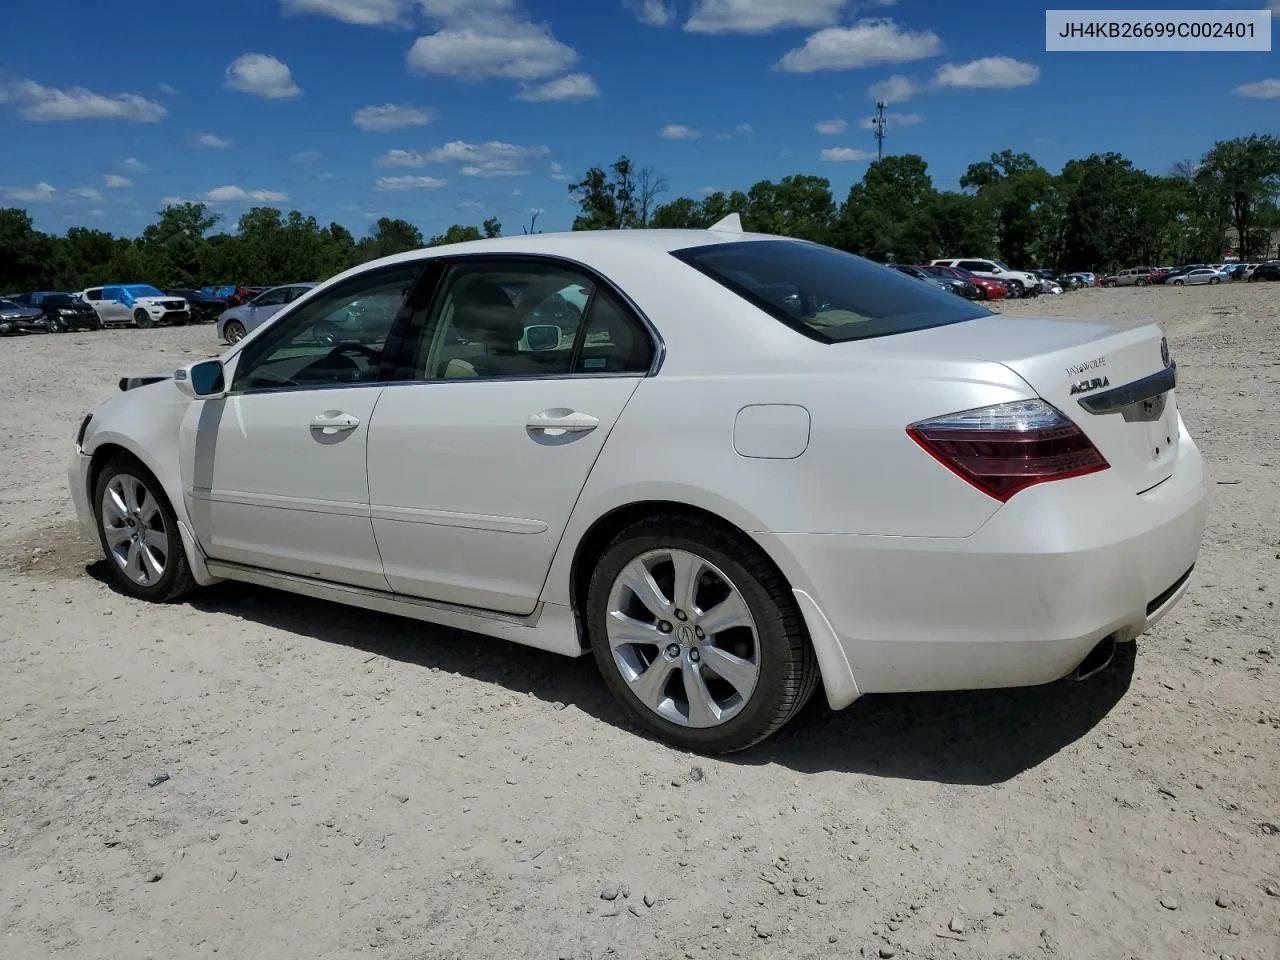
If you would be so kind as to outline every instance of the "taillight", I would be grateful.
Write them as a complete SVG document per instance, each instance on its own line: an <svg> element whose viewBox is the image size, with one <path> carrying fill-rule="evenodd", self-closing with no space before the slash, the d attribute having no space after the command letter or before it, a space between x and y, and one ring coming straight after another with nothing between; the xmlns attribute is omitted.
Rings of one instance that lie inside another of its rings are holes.
<svg viewBox="0 0 1280 960"><path fill-rule="evenodd" d="M1020 491L1035 484L1085 475L1106 469L1109 465L1084 432L1050 404L1038 399L1011 402L954 413L913 424L906 429L909 436L939 462L973 486L1004 503Z"/></svg>

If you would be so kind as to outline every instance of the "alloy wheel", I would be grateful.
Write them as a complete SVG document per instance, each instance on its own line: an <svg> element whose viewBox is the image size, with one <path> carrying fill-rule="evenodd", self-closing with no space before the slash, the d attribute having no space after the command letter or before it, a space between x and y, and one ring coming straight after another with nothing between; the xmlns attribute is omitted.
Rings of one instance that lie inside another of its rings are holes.
<svg viewBox="0 0 1280 960"><path fill-rule="evenodd" d="M108 553L111 559L132 582L144 587L154 586L165 574L169 561L170 539L163 512L155 495L141 479L129 473L118 473L106 486L101 505L100 520Z"/></svg>
<svg viewBox="0 0 1280 960"><path fill-rule="evenodd" d="M661 549L643 553L626 565L613 582L607 606L606 633L614 661L628 688L647 709L665 720L683 727L704 728L719 726L739 714L751 698L760 677L760 646L756 625L743 595L720 568L694 553L679 549Z"/></svg>

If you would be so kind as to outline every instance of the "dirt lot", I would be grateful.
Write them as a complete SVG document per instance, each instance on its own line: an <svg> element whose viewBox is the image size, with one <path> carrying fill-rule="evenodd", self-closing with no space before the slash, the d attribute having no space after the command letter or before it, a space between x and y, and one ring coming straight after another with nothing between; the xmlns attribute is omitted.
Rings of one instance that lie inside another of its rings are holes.
<svg viewBox="0 0 1280 960"><path fill-rule="evenodd" d="M1016 692L867 698L834 716L819 702L766 747L724 761L687 757L636 735L606 695L592 665L408 622L226 583L162 609L126 600L103 584L95 550L76 535L63 471L78 420L122 373L168 368L215 351L210 327L1 339L0 553L0 841L0 953L9 958L293 958L612 957L1277 958L1280 943L1280 550L1280 287L1241 284L1216 288L1089 291L1008 306L1007 311L1163 318L1180 368L1183 413L1211 463L1213 504L1201 562L1188 598L1100 678Z"/></svg>

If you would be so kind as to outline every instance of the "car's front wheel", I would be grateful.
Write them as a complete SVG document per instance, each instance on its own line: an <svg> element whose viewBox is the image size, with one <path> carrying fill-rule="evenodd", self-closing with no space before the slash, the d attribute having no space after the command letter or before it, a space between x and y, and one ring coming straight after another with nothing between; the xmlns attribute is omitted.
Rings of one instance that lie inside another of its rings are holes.
<svg viewBox="0 0 1280 960"><path fill-rule="evenodd" d="M645 728L677 747L707 753L726 753L749 747L776 732L806 704L820 676L800 615L785 580L759 548L745 536L697 518L672 514L641 520L620 533L606 549L590 580L587 607L590 641L599 667L611 691Z"/></svg>
<svg viewBox="0 0 1280 960"><path fill-rule="evenodd" d="M102 468L95 487L95 500L98 530L112 581L126 594L154 602L169 602L191 591L194 582L178 529L176 517L157 480L144 466L131 456L119 455Z"/></svg>
<svg viewBox="0 0 1280 960"><path fill-rule="evenodd" d="M143 329L151 328L153 324L152 320L149 314L144 309L139 309L134 312L133 318L138 328Z"/></svg>
<svg viewBox="0 0 1280 960"><path fill-rule="evenodd" d="M223 334L227 343L234 344L240 341L246 335L246 331L244 327L240 322L232 320L227 322L224 327Z"/></svg>

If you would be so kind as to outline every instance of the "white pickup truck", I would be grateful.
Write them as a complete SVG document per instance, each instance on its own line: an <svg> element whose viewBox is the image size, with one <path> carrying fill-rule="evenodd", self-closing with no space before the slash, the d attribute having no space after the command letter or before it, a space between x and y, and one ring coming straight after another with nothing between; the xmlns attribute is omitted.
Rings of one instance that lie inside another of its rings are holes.
<svg viewBox="0 0 1280 960"><path fill-rule="evenodd" d="M985 259L950 258L933 260L931 264L964 269L978 276L999 280L1006 283L1015 297L1036 296L1040 291L1040 278L1030 272L1013 270L1002 262Z"/></svg>

